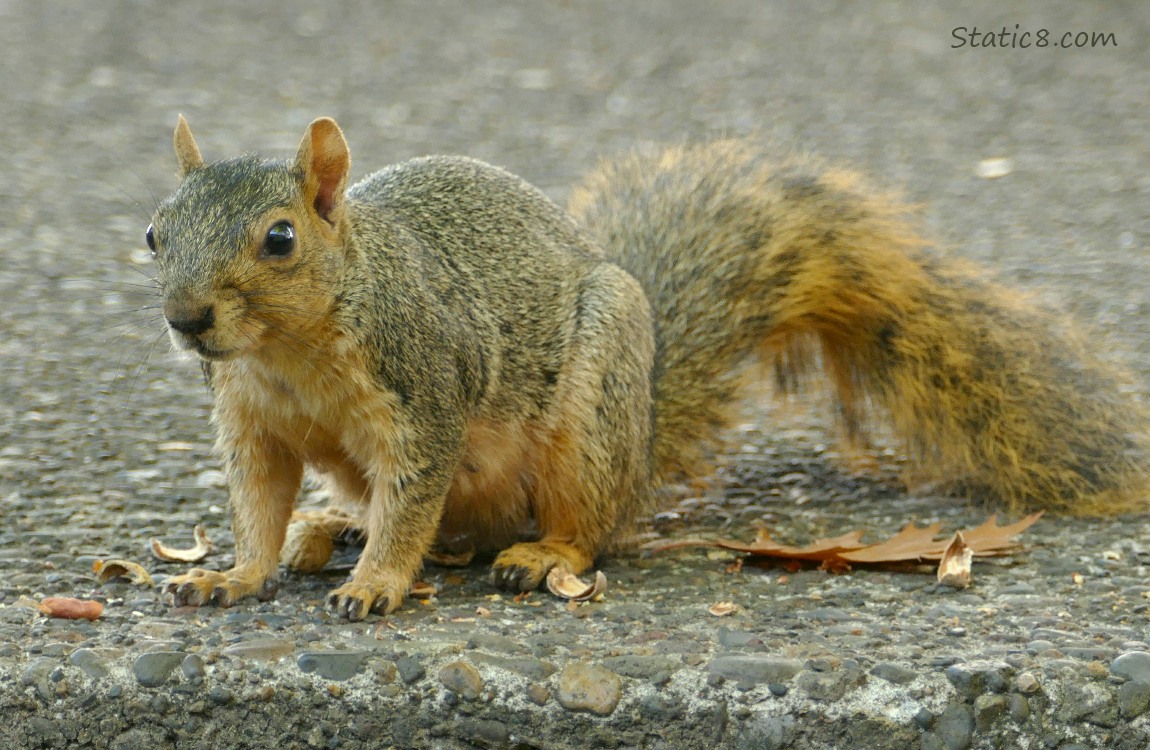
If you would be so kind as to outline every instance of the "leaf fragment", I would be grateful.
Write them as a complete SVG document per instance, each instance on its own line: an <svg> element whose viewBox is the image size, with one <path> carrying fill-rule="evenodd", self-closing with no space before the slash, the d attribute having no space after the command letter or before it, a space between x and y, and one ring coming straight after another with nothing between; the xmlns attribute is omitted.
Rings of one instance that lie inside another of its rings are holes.
<svg viewBox="0 0 1150 750"><path fill-rule="evenodd" d="M715 603L708 608L708 612L712 615L719 617L727 616L732 614L740 609L739 605L729 601L725 601Z"/></svg>
<svg viewBox="0 0 1150 750"><path fill-rule="evenodd" d="M202 524L196 524L193 530L195 544L192 548L180 549L169 547L153 537L150 541L150 545L153 555L158 559L165 562L198 563L205 559L210 552L213 546Z"/></svg>
<svg viewBox="0 0 1150 750"><path fill-rule="evenodd" d="M470 564L475 555L475 549L466 549L461 551L455 552L433 549L426 554L426 560L436 565L444 567L465 567Z"/></svg>
<svg viewBox="0 0 1150 750"><path fill-rule="evenodd" d="M937 575L938 583L957 589L965 589L971 584L971 566L973 558L973 551L967 544L962 532L955 532L954 536L944 552L939 564Z"/></svg>
<svg viewBox="0 0 1150 750"><path fill-rule="evenodd" d="M556 596L573 601L589 601L599 596L606 590L607 584L606 576L600 571L596 571L594 580L590 585L567 570L556 566L548 573L546 581L548 590Z"/></svg>
<svg viewBox="0 0 1150 750"><path fill-rule="evenodd" d="M85 619L93 621L99 618L103 611L103 605L100 601L79 599L68 597L46 597L38 604L38 611L50 617L66 619Z"/></svg>
<svg viewBox="0 0 1150 750"><path fill-rule="evenodd" d="M97 560L93 562L92 569L102 584L116 578L126 578L133 584L150 587L155 585L154 581L149 572L138 563L123 559L113 559L109 560Z"/></svg>
<svg viewBox="0 0 1150 750"><path fill-rule="evenodd" d="M426 600L435 596L439 592L434 584L423 581L416 581L411 588L408 594L413 598Z"/></svg>
<svg viewBox="0 0 1150 750"><path fill-rule="evenodd" d="M707 546L747 553L753 557L782 558L790 566L797 566L803 561L817 561L824 570L843 572L856 564L871 564L932 561L941 560L950 542L949 538L935 539L942 526L937 523L919 527L910 522L892 538L876 544L861 543L862 531L852 531L836 537L818 540L802 547L779 544L771 540L768 530L759 528L755 541L748 543L726 540L687 539L646 545L653 553L692 546ZM1015 538L1040 518L1043 512L1036 512L1012 524L1000 525L994 515L978 526L962 532L966 545L974 557L1007 555L1019 548Z"/></svg>

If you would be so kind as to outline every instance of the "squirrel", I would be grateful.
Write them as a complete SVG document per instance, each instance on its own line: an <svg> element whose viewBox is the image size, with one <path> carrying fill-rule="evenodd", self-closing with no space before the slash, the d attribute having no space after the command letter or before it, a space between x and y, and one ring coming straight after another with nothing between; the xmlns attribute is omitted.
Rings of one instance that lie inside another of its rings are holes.
<svg viewBox="0 0 1150 750"><path fill-rule="evenodd" d="M349 621L398 608L437 540L465 536L476 549L495 551L491 578L502 589L531 591L557 566L578 575L635 519L650 511L658 487L708 472L756 359L786 387L813 368L826 371L847 440L860 440L873 414L885 416L924 475L1014 509L1038 507L1071 514L1113 514L1145 509L1149 474L1143 408L1124 391L1123 376L1091 351L1064 320L971 265L931 247L910 208L857 175L802 156L773 161L753 140L725 140L632 154L603 164L572 192L566 210L508 171L465 157L431 155L388 167L349 187L349 146L334 119L312 121L292 161L245 156L206 164L182 115L173 135L181 185L156 211L146 236L173 345L198 355L214 394L213 420L230 490L236 564L227 572L193 569L165 583L175 605L230 605L245 597L272 598L277 591L279 561L306 571L321 568L331 553L331 536L348 527L363 529L364 547L349 579L330 593L326 604ZM306 467L326 480L332 509L292 513Z"/></svg>

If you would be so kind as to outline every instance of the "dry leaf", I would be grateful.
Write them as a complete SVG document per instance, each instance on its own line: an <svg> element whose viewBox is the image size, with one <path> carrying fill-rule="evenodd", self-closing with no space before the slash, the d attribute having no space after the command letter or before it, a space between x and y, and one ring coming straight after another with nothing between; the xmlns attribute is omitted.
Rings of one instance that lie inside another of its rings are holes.
<svg viewBox="0 0 1150 750"><path fill-rule="evenodd" d="M967 544L961 532L956 532L952 540L945 550L938 567L937 578L940 584L959 589L966 589L971 584L971 565L973 557L973 552Z"/></svg>
<svg viewBox="0 0 1150 750"><path fill-rule="evenodd" d="M422 581L417 581L412 586L409 592L410 597L421 599L429 599L437 594L438 590L433 584Z"/></svg>
<svg viewBox="0 0 1150 750"><path fill-rule="evenodd" d="M683 540L647 545L648 549L655 552L692 546L707 546L743 552L753 556L780 558L795 566L801 561L816 561L825 569L844 570L855 564L865 564L941 560L949 541L934 539L941 527L936 523L920 528L911 523L889 540L876 544L861 543L862 531L853 531L834 538L818 540L802 548L774 543L766 529L760 529L755 540L749 544L725 540ZM996 515L977 527L962 532L966 544L973 556L998 556L1008 554L1017 549L1016 537L1040 518L1043 514L1039 512L1004 526L998 525Z"/></svg>
<svg viewBox="0 0 1150 750"><path fill-rule="evenodd" d="M188 549L177 549L166 546L157 539L151 539L150 544L153 555L158 559L165 562L196 563L205 559L212 549L212 543L207 536L203 526L196 524L192 530L196 545Z"/></svg>
<svg viewBox="0 0 1150 750"><path fill-rule="evenodd" d="M937 522L921 528L909 523L893 537L887 541L856 550L846 551L840 556L849 562L864 563L919 560L932 553L937 545L933 540L941 528L941 524Z"/></svg>
<svg viewBox="0 0 1150 750"><path fill-rule="evenodd" d="M151 587L155 585L151 575L139 563L122 559L114 559L110 560L97 560L93 562L92 568L101 583L107 582L115 578L127 578L133 584Z"/></svg>
<svg viewBox="0 0 1150 750"><path fill-rule="evenodd" d="M426 554L426 560L436 565L447 567L465 567L470 564L475 554L475 549L469 549L459 552L450 552L438 550L432 550Z"/></svg>
<svg viewBox="0 0 1150 750"><path fill-rule="evenodd" d="M596 598L604 592L607 586L606 576L600 571L596 571L594 582L589 585L573 574L563 568L555 567L549 572L546 581L548 590L556 596L573 601L586 601Z"/></svg>
<svg viewBox="0 0 1150 750"><path fill-rule="evenodd" d="M40 612L50 617L69 619L85 619L93 621L99 618L103 611L103 603L93 600L85 600L67 597L47 597L39 603L38 608Z"/></svg>
<svg viewBox="0 0 1150 750"><path fill-rule="evenodd" d="M1018 546L1013 539L1038 520L1044 514L1040 511L1023 518L1013 524L998 527L997 520L997 515L993 515L981 525L973 529L963 532L967 545L972 549L975 556L1000 556L1016 550Z"/></svg>
<svg viewBox="0 0 1150 750"><path fill-rule="evenodd" d="M739 607L737 604L727 601L715 603L707 609L709 613L717 617L726 616L738 611Z"/></svg>
<svg viewBox="0 0 1150 750"><path fill-rule="evenodd" d="M777 544L771 540L767 529L763 528L758 530L755 541L749 544L724 540L703 540L693 539L653 544L648 547L653 551L657 552L691 546L710 546L757 555L804 560L822 561L833 555L849 550L861 549L867 546L859 541L862 535L860 530L830 539L819 540L803 548Z"/></svg>

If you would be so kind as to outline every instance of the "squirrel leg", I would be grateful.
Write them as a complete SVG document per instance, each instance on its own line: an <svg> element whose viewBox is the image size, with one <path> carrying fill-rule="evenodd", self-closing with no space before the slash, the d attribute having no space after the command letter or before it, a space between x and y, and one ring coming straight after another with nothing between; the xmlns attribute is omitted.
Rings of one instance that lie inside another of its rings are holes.
<svg viewBox="0 0 1150 750"><path fill-rule="evenodd" d="M325 477L326 483L331 493L331 499L328 507L314 510L297 510L292 514L279 560L290 569L302 572L317 572L327 564L333 552L335 539L345 535L362 534L364 525L361 510L370 496L370 487L356 467L349 465L342 465L331 469Z"/></svg>
<svg viewBox="0 0 1150 750"><path fill-rule="evenodd" d="M302 479L302 461L266 435L259 436L252 429L235 433L225 429L221 434L221 444L228 459L226 466L231 490L232 520L236 550L236 565L225 572L193 569L186 574L170 578L164 586L176 606L198 606L210 603L226 607L247 596L254 595L265 601L273 598L278 588L277 566L289 519Z"/></svg>
<svg viewBox="0 0 1150 750"><path fill-rule="evenodd" d="M596 555L606 547L612 532L648 505L651 494L649 443L652 423L650 377L654 349L647 303L635 281L616 267L604 264L589 279L577 307L581 311L545 424L536 446L530 503L541 540L516 544L499 553L492 567L492 582L504 589L526 591L538 587L552 568L561 567L578 574L590 567Z"/></svg>
<svg viewBox="0 0 1150 750"><path fill-rule="evenodd" d="M327 602L330 609L352 621L363 620L370 611L385 614L397 609L410 589L427 551L431 549L444 503L449 475L432 469L430 476L419 475L398 481L380 480L375 488L365 517L366 543L349 580L329 593Z"/></svg>
<svg viewBox="0 0 1150 750"><path fill-rule="evenodd" d="M420 433L421 441L404 443L396 439L396 429L391 419L367 412L361 419L357 453L351 457L362 469L364 492L354 496L369 498L362 518L365 535L364 547L348 581L327 594L327 606L336 614L352 621L364 619L370 611L385 614L398 608L409 591L425 555L432 547L444 509L453 471L463 450L463 426L458 410L433 408L416 400L410 412L423 420L411 430ZM442 395L446 387L428 390L426 398Z"/></svg>

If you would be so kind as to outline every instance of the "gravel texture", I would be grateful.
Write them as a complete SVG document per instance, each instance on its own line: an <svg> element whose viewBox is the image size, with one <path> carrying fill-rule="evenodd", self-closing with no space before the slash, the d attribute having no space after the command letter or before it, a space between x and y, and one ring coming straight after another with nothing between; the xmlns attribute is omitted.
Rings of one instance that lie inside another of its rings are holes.
<svg viewBox="0 0 1150 750"><path fill-rule="evenodd" d="M259 4L129 2L51 3L0 1L0 296L0 748L694 748L1144 748L1150 741L1150 525L1143 516L1103 520L1045 519L1026 534L1026 553L977 564L970 590L938 589L928 569L858 570L846 575L747 566L732 573L733 554L686 550L650 557L628 552L601 563L611 583L604 601L572 607L539 592L520 600L493 594L482 565L426 570L439 595L356 625L334 620L321 608L324 593L347 574L356 549L343 549L323 574L285 577L276 600L223 610L171 609L153 589L95 580L92 561L116 556L143 561L160 581L183 568L147 559L148 538L190 545L193 524L204 523L220 549L208 564L226 567L233 552L219 467L210 455L209 400L194 364L170 354L148 291L143 234L153 202L174 186L170 133L178 112L186 113L208 158L252 150L290 156L309 120L330 113L346 128L358 177L392 161L430 152L463 152L513 169L557 197L597 158L642 143L755 132L853 164L925 205L926 222L950 245L1080 318L1132 373L1131 389L1144 398L1150 381L1150 171L1150 15L1144 1L931 4L912 2L642 2ZM986 508L899 485L900 455L880 442L878 475L860 478L841 467L820 401L810 409L758 403L733 435L731 458L708 487L684 488L675 504L643 527L647 538L713 533L749 538L754 524L770 524L774 538L800 542L857 528L888 535L908 520L941 521L948 530L982 521ZM1015 28L1114 33L1117 48L952 49L954 27ZM96 622L45 619L23 603L54 595L97 597L106 609ZM722 600L740 607L721 619L706 610Z"/></svg>

